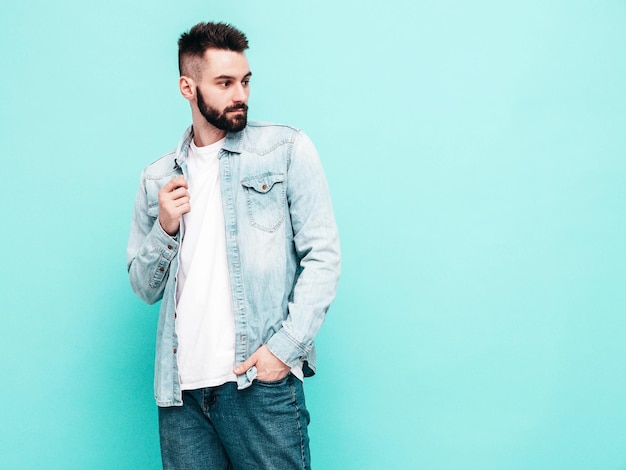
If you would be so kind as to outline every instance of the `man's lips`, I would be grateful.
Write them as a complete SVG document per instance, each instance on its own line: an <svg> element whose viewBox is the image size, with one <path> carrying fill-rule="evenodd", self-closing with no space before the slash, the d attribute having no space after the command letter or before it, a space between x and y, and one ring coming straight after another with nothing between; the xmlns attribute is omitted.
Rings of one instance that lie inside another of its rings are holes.
<svg viewBox="0 0 626 470"><path fill-rule="evenodd" d="M243 112L247 111L247 106L244 106L242 107L231 108L226 111L227 112Z"/></svg>

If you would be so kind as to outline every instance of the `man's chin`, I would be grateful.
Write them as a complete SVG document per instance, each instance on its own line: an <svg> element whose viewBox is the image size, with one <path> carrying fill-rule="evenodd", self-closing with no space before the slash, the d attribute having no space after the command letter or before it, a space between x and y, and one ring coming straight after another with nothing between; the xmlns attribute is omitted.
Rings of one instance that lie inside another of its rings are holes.
<svg viewBox="0 0 626 470"><path fill-rule="evenodd" d="M241 118L232 119L230 122L230 131L233 132L237 132L242 130L246 127L247 123L247 119L246 118L242 116Z"/></svg>

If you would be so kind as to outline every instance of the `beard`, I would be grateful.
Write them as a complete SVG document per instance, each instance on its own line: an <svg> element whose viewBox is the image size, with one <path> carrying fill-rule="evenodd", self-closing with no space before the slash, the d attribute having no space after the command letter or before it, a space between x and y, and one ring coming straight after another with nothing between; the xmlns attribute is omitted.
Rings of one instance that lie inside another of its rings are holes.
<svg viewBox="0 0 626 470"><path fill-rule="evenodd" d="M217 109L210 106L205 101L200 90L196 87L197 98L197 102L199 110L208 123L221 130L228 132L237 132L243 130L247 124L247 114L248 106L244 103L242 103L227 107L221 112ZM236 110L243 110L243 113L236 114L231 117L227 117L227 113Z"/></svg>

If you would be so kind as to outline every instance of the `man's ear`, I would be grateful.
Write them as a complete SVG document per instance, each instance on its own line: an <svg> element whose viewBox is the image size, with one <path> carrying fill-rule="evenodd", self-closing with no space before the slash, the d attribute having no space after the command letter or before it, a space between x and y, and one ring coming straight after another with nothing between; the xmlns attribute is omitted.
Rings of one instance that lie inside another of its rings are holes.
<svg viewBox="0 0 626 470"><path fill-rule="evenodd" d="M190 101L195 98L195 87L196 89L195 81L191 78L187 76L181 76L179 79L179 88L181 93L184 98Z"/></svg>

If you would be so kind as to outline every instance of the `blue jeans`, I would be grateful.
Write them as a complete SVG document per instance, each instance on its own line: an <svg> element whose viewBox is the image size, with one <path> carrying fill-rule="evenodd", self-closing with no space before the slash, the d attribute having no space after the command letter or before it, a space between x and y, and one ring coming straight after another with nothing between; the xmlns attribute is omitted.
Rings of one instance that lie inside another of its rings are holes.
<svg viewBox="0 0 626 470"><path fill-rule="evenodd" d="M309 440L307 430L310 415L306 409L302 382L290 373L284 379L274 382L255 381L246 389L238 390L235 381L219 386L183 392L183 407L159 407L159 424L162 460L164 470L197 470L208 469L231 470L274 469L283 470L310 469Z"/></svg>

